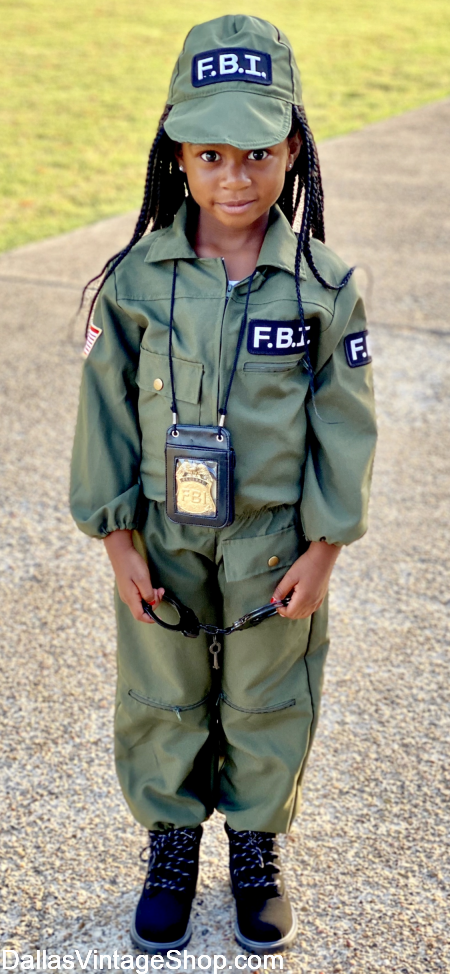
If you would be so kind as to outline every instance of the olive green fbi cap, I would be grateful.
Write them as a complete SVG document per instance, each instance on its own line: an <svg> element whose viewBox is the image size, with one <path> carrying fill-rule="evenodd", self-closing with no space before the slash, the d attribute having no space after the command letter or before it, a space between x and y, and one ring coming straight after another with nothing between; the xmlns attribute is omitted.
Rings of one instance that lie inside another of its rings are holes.
<svg viewBox="0 0 450 974"><path fill-rule="evenodd" d="M301 85L299 72L292 49L286 36L267 21L243 15L227 15L194 27L188 34L172 75L167 104L173 106L163 127L173 141L199 144L212 143L227 143L242 149L254 149L277 144L286 138L291 128L293 104L301 104Z"/></svg>

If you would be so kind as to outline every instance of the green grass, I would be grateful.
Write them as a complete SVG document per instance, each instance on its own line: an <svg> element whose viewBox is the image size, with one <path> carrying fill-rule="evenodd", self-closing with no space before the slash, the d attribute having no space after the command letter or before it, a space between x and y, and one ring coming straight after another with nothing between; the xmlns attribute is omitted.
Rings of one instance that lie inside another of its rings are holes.
<svg viewBox="0 0 450 974"><path fill-rule="evenodd" d="M340 134L450 94L450 0L246 0L94 0L0 0L1 33L0 48L0 127L1 179L0 250L56 234L140 205L147 154L166 97L171 70L186 33L192 24L229 12L245 12L267 18L286 31L295 49L303 78L305 104L317 139Z"/></svg>

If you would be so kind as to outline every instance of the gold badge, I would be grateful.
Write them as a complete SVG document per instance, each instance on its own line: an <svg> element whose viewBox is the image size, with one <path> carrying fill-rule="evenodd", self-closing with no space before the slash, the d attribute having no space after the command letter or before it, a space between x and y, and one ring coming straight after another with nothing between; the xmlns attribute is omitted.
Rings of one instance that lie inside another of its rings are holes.
<svg viewBox="0 0 450 974"><path fill-rule="evenodd" d="M201 461L180 457L177 461L176 476L176 503L178 513L208 516L215 516L217 512L215 500L216 490L217 463Z"/></svg>

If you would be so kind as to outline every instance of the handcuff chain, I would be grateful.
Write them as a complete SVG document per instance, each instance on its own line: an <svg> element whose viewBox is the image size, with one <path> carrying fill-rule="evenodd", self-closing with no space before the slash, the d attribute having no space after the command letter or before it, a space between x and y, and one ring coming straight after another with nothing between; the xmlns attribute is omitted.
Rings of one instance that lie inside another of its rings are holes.
<svg viewBox="0 0 450 974"><path fill-rule="evenodd" d="M224 635L229 634L228 629L224 629L210 624L203 624L199 621L199 628L209 635L215 636L219 635Z"/></svg>

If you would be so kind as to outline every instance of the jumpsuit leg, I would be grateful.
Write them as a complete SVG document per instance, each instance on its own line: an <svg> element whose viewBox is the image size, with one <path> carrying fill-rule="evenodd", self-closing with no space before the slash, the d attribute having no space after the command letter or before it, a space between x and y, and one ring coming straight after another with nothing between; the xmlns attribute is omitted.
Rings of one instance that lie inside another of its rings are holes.
<svg viewBox="0 0 450 974"><path fill-rule="evenodd" d="M261 626L226 636L224 643L221 703L221 719L225 743L225 759L220 771L217 807L226 815L229 825L235 829L288 832L299 807L301 781L317 724L325 658L328 649L327 602L309 619L291 620L277 616L268 619ZM270 601L275 585L300 553L296 512L290 511L291 526L286 526L286 509L274 509L249 524L242 524L237 536L222 543L223 558L219 566L219 581L223 595L225 625L252 608ZM275 557L279 559L278 565L271 569L267 562Z"/></svg>
<svg viewBox="0 0 450 974"><path fill-rule="evenodd" d="M147 828L196 826L206 819L216 805L233 828L288 832L299 805L300 783L317 720L323 669L328 644L326 630L326 605L309 620L287 620L277 616L258 627L226 637L220 658L223 667L220 706L224 740L222 750L224 760L219 775L215 715L216 690L211 696L211 658L207 647L212 637L189 638L134 621L127 607L117 599L118 639L118 676L115 726L117 772L126 799L135 818ZM228 625L248 611L269 601L276 584L301 551L296 509L285 506L240 518L221 531L174 524L165 517L164 506L151 502L145 526L134 542L142 552L151 552L152 581L171 590L205 622ZM275 556L278 560L276 567L266 564Z"/></svg>
<svg viewBox="0 0 450 974"><path fill-rule="evenodd" d="M118 672L115 719L115 753L117 774L126 800L134 817L147 829L160 829L168 827L196 827L212 813L217 760L211 733L211 670L208 646L211 639L202 634L193 640L155 625L146 625L136 621L116 593L116 608L118 635L117 668ZM215 532L172 524L165 516L163 505L150 504L147 520L141 532L134 537L134 543L143 555L151 551L150 569L153 583L170 589L204 621L214 623L216 619L215 607L220 601L220 592L215 590L216 569L214 564Z"/></svg>

